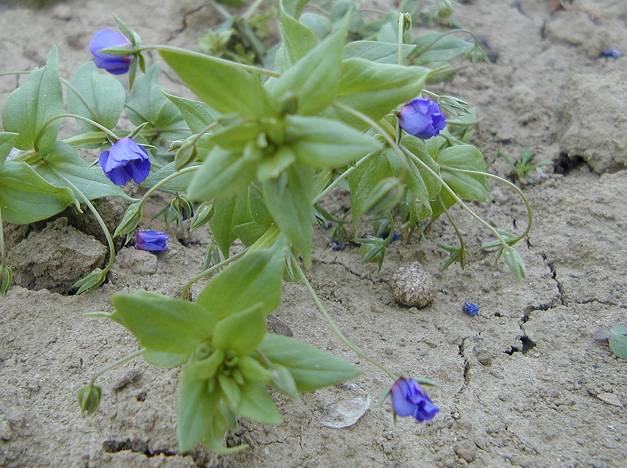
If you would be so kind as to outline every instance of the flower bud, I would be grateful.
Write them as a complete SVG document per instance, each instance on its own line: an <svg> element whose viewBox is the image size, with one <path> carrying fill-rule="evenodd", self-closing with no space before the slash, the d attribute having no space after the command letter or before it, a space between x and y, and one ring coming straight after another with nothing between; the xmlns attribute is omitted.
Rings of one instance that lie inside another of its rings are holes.
<svg viewBox="0 0 627 468"><path fill-rule="evenodd" d="M91 384L81 387L77 394L77 400L83 416L87 415L88 416L92 415L98 408L100 403L102 392L101 387Z"/></svg>
<svg viewBox="0 0 627 468"><path fill-rule="evenodd" d="M92 290L98 287L106 280L106 274L101 268L97 268L82 278L77 281L73 284L73 288L78 288L76 294L79 295Z"/></svg>
<svg viewBox="0 0 627 468"><path fill-rule="evenodd" d="M120 223L116 229L114 233L114 237L130 234L130 233L135 231L138 225L143 213L143 209L141 203L137 202L130 205L127 209Z"/></svg>
<svg viewBox="0 0 627 468"><path fill-rule="evenodd" d="M206 203L202 203L197 209L192 220L191 225L191 229L194 230L206 224L209 220L211 218L212 212L211 206Z"/></svg>
<svg viewBox="0 0 627 468"><path fill-rule="evenodd" d="M167 250L167 242L169 237L166 233L156 230L140 230L136 232L136 241L135 245L136 249L157 253L163 252Z"/></svg>
<svg viewBox="0 0 627 468"><path fill-rule="evenodd" d="M523 260L519 252L515 249L510 247L505 250L503 254L504 260L508 267L510 271L516 279L520 281L527 277L526 268Z"/></svg>
<svg viewBox="0 0 627 468"><path fill-rule="evenodd" d="M8 266L4 265L0 265L0 296L5 296L7 293L11 285L13 277L12 269Z"/></svg>
<svg viewBox="0 0 627 468"><path fill-rule="evenodd" d="M196 145L194 144L186 142L180 146L176 152L175 157L175 166L176 170L180 170L196 160L198 154Z"/></svg>
<svg viewBox="0 0 627 468"><path fill-rule="evenodd" d="M403 186L397 178L393 177L389 177L382 180L376 185L366 202L365 207L365 212L371 215L387 215L393 208L397 206L401 199L403 194Z"/></svg>
<svg viewBox="0 0 627 468"><path fill-rule="evenodd" d="M98 68L104 69L110 73L118 75L127 73L133 61L133 55L116 55L104 53L100 51L107 48L131 46L129 39L121 33L110 28L106 28L96 32L92 39L89 46L94 62Z"/></svg>
<svg viewBox="0 0 627 468"><path fill-rule="evenodd" d="M405 132L422 139L428 139L439 134L442 129L446 126L446 118L442 112L437 102L428 99L416 98L403 106L400 112L399 117L400 126Z"/></svg>

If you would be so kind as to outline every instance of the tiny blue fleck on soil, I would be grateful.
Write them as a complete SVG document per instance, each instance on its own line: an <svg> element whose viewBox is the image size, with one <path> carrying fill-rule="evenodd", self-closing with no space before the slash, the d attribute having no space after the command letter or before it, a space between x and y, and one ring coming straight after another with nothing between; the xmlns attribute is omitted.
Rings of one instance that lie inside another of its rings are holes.
<svg viewBox="0 0 627 468"><path fill-rule="evenodd" d="M331 249L335 251L339 251L344 250L345 246L345 244L341 242L337 241L333 241L331 244Z"/></svg>
<svg viewBox="0 0 627 468"><path fill-rule="evenodd" d="M463 312L467 313L469 315L474 317L478 314L480 309L479 306L473 303L468 302L464 302L463 306L462 307Z"/></svg>
<svg viewBox="0 0 627 468"><path fill-rule="evenodd" d="M419 423L433 419L440 410L437 406L433 404L429 396L422 389L418 383L414 379L399 378L393 385L390 391L393 411L396 416L413 416Z"/></svg>
<svg viewBox="0 0 627 468"><path fill-rule="evenodd" d="M618 49L614 48L610 48L606 50L605 50L600 53L600 57L611 59L616 59L621 57L625 54L624 53Z"/></svg>

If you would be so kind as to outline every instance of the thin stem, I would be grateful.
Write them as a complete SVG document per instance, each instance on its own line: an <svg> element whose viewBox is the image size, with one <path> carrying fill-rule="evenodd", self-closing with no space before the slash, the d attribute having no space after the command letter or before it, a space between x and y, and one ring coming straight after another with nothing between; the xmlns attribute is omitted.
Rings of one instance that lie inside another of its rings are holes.
<svg viewBox="0 0 627 468"><path fill-rule="evenodd" d="M448 210L445 210L444 212L449 222L452 226L456 235L457 236L460 243L460 249L464 251L465 245L464 239L463 237L455 222L454 222L452 218L448 212ZM444 204L441 195L439 197L440 202L444 207Z"/></svg>
<svg viewBox="0 0 627 468"><path fill-rule="evenodd" d="M241 16L241 18L247 21L248 20L255 14L256 10L260 7L264 0L256 0Z"/></svg>
<svg viewBox="0 0 627 468"><path fill-rule="evenodd" d="M143 195L139 201L140 204L143 204L150 195L158 189L175 178L186 173L191 172L197 170L199 166L190 166L192 167L187 167L175 172L164 178L148 189L144 195Z"/></svg>
<svg viewBox="0 0 627 468"><path fill-rule="evenodd" d="M451 171L476 175L485 176L498 180L514 189L520 197L524 204L527 212L527 224L526 228L522 234L515 238L514 243L515 243L528 236L532 228L533 220L533 213L532 208L524 192L515 184L497 175L486 172L477 171L461 169L447 166L440 166L444 169Z"/></svg>
<svg viewBox="0 0 627 468"><path fill-rule="evenodd" d="M403 47L404 43L403 39L404 31L404 15L401 11L399 14L398 22L397 41L397 63L401 66L403 63Z"/></svg>
<svg viewBox="0 0 627 468"><path fill-rule="evenodd" d="M76 95L83 105L89 112L92 118L94 119L98 118L96 114L88 103L78 90L74 86L71 82L61 77L59 77L61 83L65 85L69 89Z"/></svg>
<svg viewBox="0 0 627 468"><path fill-rule="evenodd" d="M32 71L22 70L24 71L12 71L0 72L0 76L9 76L22 75L26 75L32 73Z"/></svg>
<svg viewBox="0 0 627 468"><path fill-rule="evenodd" d="M314 199L314 203L318 202L325 196L334 188L338 185L340 181L341 181L347 177L362 164L370 157L374 154L370 153L363 157L359 160L352 166L347 169L335 179Z"/></svg>
<svg viewBox="0 0 627 468"><path fill-rule="evenodd" d="M0 266L5 266L6 256L5 243L3 225L2 214L1 205L0 208Z"/></svg>
<svg viewBox="0 0 627 468"><path fill-rule="evenodd" d="M252 72L259 73L274 77L281 77L280 73L260 67L227 60L213 56L192 51L172 46L162 45L147 45L137 48L137 51L149 50L166 51L185 54L194 57L209 59L230 66Z"/></svg>
<svg viewBox="0 0 627 468"><path fill-rule="evenodd" d="M218 122L220 121L214 121L214 122L208 125L197 134L196 134L192 140L191 145L195 145L202 136L211 130L220 123Z"/></svg>
<svg viewBox="0 0 627 468"><path fill-rule="evenodd" d="M429 166L419 158L404 147L403 145L398 146L411 158L440 181L442 185L456 202L472 216L482 224L489 230L490 230L499 241L506 249L510 247L509 245L497 230L491 224L486 221L467 205L444 180Z"/></svg>
<svg viewBox="0 0 627 468"><path fill-rule="evenodd" d="M129 362L142 355L146 351L143 347L141 349L114 362L109 365L92 376L90 383L90 385L93 385L97 379L106 373L119 367Z"/></svg>
<svg viewBox="0 0 627 468"><path fill-rule="evenodd" d="M117 135L109 129L102 125L86 117L76 114L66 113L68 114L60 114L53 117L46 122L41 128L38 132L35 138L34 145L35 149L39 148L38 147L38 143L42 136L46 128L55 121L60 119L67 118L73 118L87 122L96 127L102 130L110 136L116 141L119 139Z"/></svg>
<svg viewBox="0 0 627 468"><path fill-rule="evenodd" d="M356 354L385 373L389 377L393 380L395 380L399 377L393 373L381 364L368 356L358 347L347 338L339 327L331 317L308 280L298 262L294 261L298 274L307 289L318 309L329 326L332 330L344 344Z"/></svg>
<svg viewBox="0 0 627 468"><path fill-rule="evenodd" d="M189 299L189 294L192 287L197 281L210 275L219 269L225 267L242 256L246 253L247 249L245 249L238 253L211 267L200 272L190 279L185 285L182 289L180 294L183 299Z"/></svg>
<svg viewBox="0 0 627 468"><path fill-rule="evenodd" d="M232 16L228 11L217 2L215 1L211 1L211 6L221 15L224 20L229 20Z"/></svg>
<svg viewBox="0 0 627 468"><path fill-rule="evenodd" d="M114 243L108 228L106 224L97 210L91 202L75 184L74 184L64 176L57 171L53 169L51 170L60 178L65 181L79 197L88 208L96 219L102 231L106 238L109 250L109 259L103 273L109 272L115 261L116 255Z"/></svg>

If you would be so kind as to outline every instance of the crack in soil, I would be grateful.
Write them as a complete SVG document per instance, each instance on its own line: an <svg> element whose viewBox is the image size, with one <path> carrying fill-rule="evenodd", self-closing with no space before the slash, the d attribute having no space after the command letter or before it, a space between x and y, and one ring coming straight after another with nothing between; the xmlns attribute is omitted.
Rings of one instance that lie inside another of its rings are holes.
<svg viewBox="0 0 627 468"><path fill-rule="evenodd" d="M470 382L470 362L466 354L466 340L471 337L469 336L462 338L462 339L458 346L458 355L463 359L464 363L464 368L463 372L464 382L460 389L457 392L455 396L456 400L468 387Z"/></svg>
<svg viewBox="0 0 627 468"><path fill-rule="evenodd" d="M553 262L549 261L547 255L543 252L540 253L545 263L548 267L551 273L552 277L556 284L558 292L558 297L560 305L567 305L566 295L564 289L563 284L558 280L556 267L555 267Z"/></svg>
<svg viewBox="0 0 627 468"><path fill-rule="evenodd" d="M376 279L366 275L364 275L351 269L350 267L343 263L336 260L330 261L323 260L321 259L317 259L317 262L324 265L335 265L343 267L346 271L355 276L363 280L369 281L376 285L377 284L387 284L387 281L383 279Z"/></svg>
<svg viewBox="0 0 627 468"><path fill-rule="evenodd" d="M151 449L147 441L139 439L127 439L123 440L105 440L102 445L105 452L110 453L117 453L123 451L129 451L142 454L149 458L161 455L168 457L180 455L175 451L170 449Z"/></svg>

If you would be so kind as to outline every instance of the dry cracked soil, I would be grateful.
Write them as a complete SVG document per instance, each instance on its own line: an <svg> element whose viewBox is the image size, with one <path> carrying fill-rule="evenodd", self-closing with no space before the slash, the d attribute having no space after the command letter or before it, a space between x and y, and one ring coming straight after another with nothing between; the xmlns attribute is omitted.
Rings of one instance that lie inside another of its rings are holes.
<svg viewBox="0 0 627 468"><path fill-rule="evenodd" d="M528 267L528 279L517 284L495 259L477 248L490 237L460 210L454 213L473 250L473 263L464 271L454 268L439 272L443 257L436 244L455 240L446 222L436 222L427 241L405 240L395 243L380 273L361 262L357 250L331 251L324 232L318 232L311 281L334 317L350 337L390 367L433 378L440 384L429 392L442 411L431 424L402 419L394 424L388 403L376 404L377 396L391 383L363 361L364 373L349 385L337 386L292 401L276 396L285 422L276 428L245 423L232 440L249 443L250 449L231 457L218 457L199 450L189 454L177 454L175 430L176 371L156 370L139 361L102 378L103 404L93 417L81 418L74 394L94 371L138 348L134 339L116 324L83 316L86 311L110 311L110 294L142 288L174 295L194 271L200 271L207 239L172 244L168 252L158 257L124 247L108 283L96 292L80 297L15 286L0 303L0 466L125 466L142 467L225 466L515 466L626 467L627 366L590 335L598 327L626 321L627 145L627 57L611 60L599 58L599 52L613 46L627 52L627 3L621 0L562 1L564 7L552 12L547 0L473 0L456 9L455 20L478 36L491 62L467 67L439 90L476 103L481 121L474 141L492 161L499 149L513 155L528 147L550 163L525 190L535 209L535 227L521 251ZM74 0L35 10L29 2L0 2L0 71L26 69L41 65L51 45L60 45L64 77L89 58L86 49L92 31L111 24L114 13L136 28L148 43L165 42L194 47L204 28L215 19L211 9L190 1ZM355 362L355 356L342 347L320 319L303 286L288 284L274 324L300 338ZM420 310L396 306L389 281L398 266L418 260L433 274L437 289L433 305ZM525 212L515 194L497 185L491 205L478 209L491 221L507 228L524 226ZM322 422L335 402L370 394L374 404L358 423L347 429L324 428ZM23 239L32 238L59 229L56 244L64 246L74 230L63 219L52 225L18 229ZM474 319L460 312L463 301L475 301L482 309ZM15 77L0 78L0 103L16 85ZM162 82L167 89L182 93L180 84L167 70ZM511 169L499 158L493 168L505 176ZM330 202L340 210L347 202L340 194Z"/></svg>

